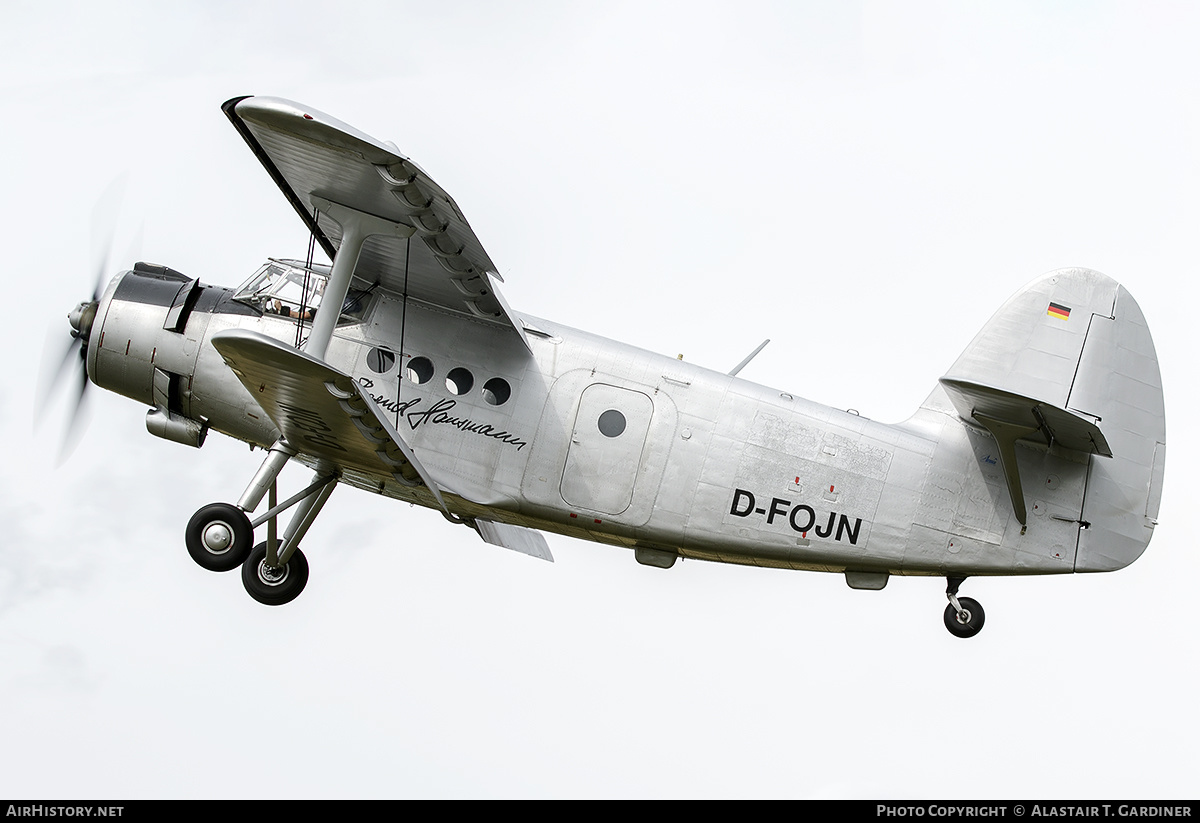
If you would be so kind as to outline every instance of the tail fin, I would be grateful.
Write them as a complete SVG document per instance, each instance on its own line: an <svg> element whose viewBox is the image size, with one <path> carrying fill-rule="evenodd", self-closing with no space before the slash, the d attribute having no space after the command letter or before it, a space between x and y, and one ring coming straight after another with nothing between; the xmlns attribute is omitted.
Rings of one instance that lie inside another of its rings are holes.
<svg viewBox="0 0 1200 823"><path fill-rule="evenodd" d="M1080 455L1088 469L1075 571L1106 571L1124 567L1138 558L1147 546L1157 519L1165 458L1165 418L1160 373L1152 339L1139 306L1123 287L1101 273L1085 269L1062 269L1041 277L1011 298L988 322L939 383L963 420L988 430L996 439L1014 510L1023 526L1026 521L1025 503L1015 451L1016 442L1034 443Z"/></svg>

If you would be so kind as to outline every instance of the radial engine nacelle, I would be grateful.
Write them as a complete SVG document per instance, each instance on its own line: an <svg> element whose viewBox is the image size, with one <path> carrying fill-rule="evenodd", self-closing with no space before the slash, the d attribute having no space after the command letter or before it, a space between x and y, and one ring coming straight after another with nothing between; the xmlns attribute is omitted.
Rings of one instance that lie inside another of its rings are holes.
<svg viewBox="0 0 1200 823"><path fill-rule="evenodd" d="M223 314L255 314L251 309L230 300L232 290L207 286L166 266L142 263L113 277L95 309L87 352L87 372L94 384L151 406L146 417L147 430L156 436L195 447L202 446L208 431L210 410L205 409L203 400L194 390L199 357L214 311ZM226 376L227 369L215 370L214 378L238 391L240 387ZM269 430L259 436L269 437Z"/></svg>

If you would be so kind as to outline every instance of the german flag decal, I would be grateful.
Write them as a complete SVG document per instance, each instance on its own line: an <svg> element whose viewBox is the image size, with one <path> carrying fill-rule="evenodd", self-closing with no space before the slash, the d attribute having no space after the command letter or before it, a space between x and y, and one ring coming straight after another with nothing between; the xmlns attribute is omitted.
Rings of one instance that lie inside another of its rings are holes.
<svg viewBox="0 0 1200 823"><path fill-rule="evenodd" d="M1047 312L1048 315L1054 317L1064 320L1068 320L1071 310L1071 308L1052 302L1049 305Z"/></svg>

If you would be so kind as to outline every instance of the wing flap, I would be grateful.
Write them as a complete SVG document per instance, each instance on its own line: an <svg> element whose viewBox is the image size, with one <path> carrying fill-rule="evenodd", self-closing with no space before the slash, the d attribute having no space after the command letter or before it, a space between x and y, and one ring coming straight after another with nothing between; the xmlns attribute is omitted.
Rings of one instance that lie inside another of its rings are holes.
<svg viewBox="0 0 1200 823"><path fill-rule="evenodd" d="M485 542L545 560L553 563L553 558L545 537L538 531L524 527L480 518L476 518L474 522L475 528Z"/></svg>
<svg viewBox="0 0 1200 823"><path fill-rule="evenodd" d="M411 449L375 403L350 376L273 338L249 330L233 329L216 333L211 341L224 360L293 448L339 467L391 478L405 485L426 485L442 508L446 509L440 486L416 458Z"/></svg>

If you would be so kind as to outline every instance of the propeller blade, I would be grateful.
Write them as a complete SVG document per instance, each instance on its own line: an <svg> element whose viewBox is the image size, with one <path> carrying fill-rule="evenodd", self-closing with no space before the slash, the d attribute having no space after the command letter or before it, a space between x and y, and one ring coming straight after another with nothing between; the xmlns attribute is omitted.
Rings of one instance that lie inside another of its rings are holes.
<svg viewBox="0 0 1200 823"><path fill-rule="evenodd" d="M59 451L58 465L62 465L71 455L82 440L82 436L87 427L86 420L88 409L87 400L89 383L85 365L80 357L80 363L76 380L75 390L67 412L68 416ZM79 353L83 354L85 350L80 346Z"/></svg>
<svg viewBox="0 0 1200 823"><path fill-rule="evenodd" d="M93 287L91 300L98 300L105 284L105 276L109 269L113 242L119 219L120 208L128 180L128 173L119 176L112 181L98 200L93 209L91 223Z"/></svg>
<svg viewBox="0 0 1200 823"><path fill-rule="evenodd" d="M91 272L92 286L90 299L82 302L67 315L71 329L69 342L55 344L49 336L43 351L42 369L39 375L35 427L47 414L48 401L59 385L70 387L63 391L66 420L64 433L60 444L59 465L69 457L81 440L85 425L89 379L86 366L87 346L98 303L105 287L121 202L124 196L128 175L120 175L108 186L93 208L91 224L92 268ZM140 245L140 230L137 241Z"/></svg>
<svg viewBox="0 0 1200 823"><path fill-rule="evenodd" d="M81 344L77 339L61 340L61 333L57 335L48 334L43 350L42 363L39 372L37 395L39 409L45 406L55 386L62 383L64 374L72 364L74 358L78 357L77 350ZM35 424L42 417L38 415Z"/></svg>

